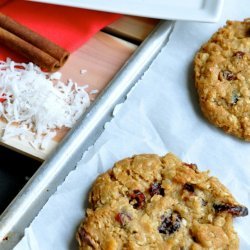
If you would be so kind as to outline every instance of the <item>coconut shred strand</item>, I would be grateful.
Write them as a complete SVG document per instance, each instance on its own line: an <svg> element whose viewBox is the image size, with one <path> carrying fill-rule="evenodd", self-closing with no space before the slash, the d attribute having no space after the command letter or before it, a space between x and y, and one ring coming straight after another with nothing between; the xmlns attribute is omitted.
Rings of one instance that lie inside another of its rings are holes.
<svg viewBox="0 0 250 250"><path fill-rule="evenodd" d="M33 146L37 148L42 148L46 147L48 141L55 136L55 130L64 127L71 128L76 121L90 104L90 99L88 94L85 90L84 86L80 87L70 79L67 84L60 81L61 73L55 73L50 75L41 71L41 69L32 63L27 64L14 62L7 58L7 61L0 61L0 116L6 120L7 124L1 134L1 139L6 140L11 137L16 136L28 139Z"/></svg>

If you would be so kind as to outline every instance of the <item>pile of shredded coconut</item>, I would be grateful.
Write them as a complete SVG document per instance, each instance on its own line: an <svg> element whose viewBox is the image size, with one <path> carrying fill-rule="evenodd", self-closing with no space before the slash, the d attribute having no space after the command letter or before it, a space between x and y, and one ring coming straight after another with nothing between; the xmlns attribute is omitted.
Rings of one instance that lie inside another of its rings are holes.
<svg viewBox="0 0 250 250"><path fill-rule="evenodd" d="M71 128L80 116L90 104L90 99L88 94L85 90L86 86L80 87L70 79L67 84L60 81L61 73L57 72L51 75L45 73L37 66L32 63L16 63L8 59L5 61L0 61L0 117L3 117L7 123L0 135L1 140L6 140L11 137L17 136L21 139L26 139L36 148L46 148L47 144L56 134L55 129L65 127Z"/></svg>

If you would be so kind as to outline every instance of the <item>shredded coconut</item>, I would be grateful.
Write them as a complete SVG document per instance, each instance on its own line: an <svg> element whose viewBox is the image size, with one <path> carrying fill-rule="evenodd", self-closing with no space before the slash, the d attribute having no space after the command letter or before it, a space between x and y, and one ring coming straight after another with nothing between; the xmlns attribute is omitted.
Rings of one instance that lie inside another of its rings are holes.
<svg viewBox="0 0 250 250"><path fill-rule="evenodd" d="M51 74L50 77L51 80L60 80L62 75L61 72L55 72Z"/></svg>
<svg viewBox="0 0 250 250"><path fill-rule="evenodd" d="M55 130L64 127L71 128L77 120L90 104L90 99L88 94L85 90L86 86L79 86L71 80L68 80L67 84L60 81L61 73L57 72L51 75L47 73L42 72L39 67L31 63L26 64L22 63L16 63L8 59L5 61L0 61L0 115L5 119L7 123L3 130L2 136L0 136L2 140L6 140L11 137L17 136L21 139L26 138L36 148L46 148L47 144L56 134Z"/></svg>

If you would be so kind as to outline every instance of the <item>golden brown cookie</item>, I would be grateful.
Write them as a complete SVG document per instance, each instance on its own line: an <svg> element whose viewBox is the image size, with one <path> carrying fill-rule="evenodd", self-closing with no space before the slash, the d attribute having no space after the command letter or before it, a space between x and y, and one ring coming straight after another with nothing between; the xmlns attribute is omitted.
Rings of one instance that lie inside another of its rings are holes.
<svg viewBox="0 0 250 250"><path fill-rule="evenodd" d="M207 43L203 45L197 54L194 61L195 67L195 83L198 91L201 109L208 120L218 127L222 128L226 132L249 141L250 139L250 19L241 22L237 21L228 21L225 27L218 30Z"/></svg>
<svg viewBox="0 0 250 250"><path fill-rule="evenodd" d="M234 250L238 249L238 237L233 228L233 216L244 216L248 214L247 208L237 203L227 189L214 177L210 177L207 172L199 172L196 165L182 162L172 154L161 157L154 155L144 154L125 159L116 163L112 169L98 177L94 184L89 196L90 208L87 209L86 217L79 228L77 234L77 239L81 249L107 249L111 250L128 249L139 249L143 250L156 249L191 249L195 250L206 249Z"/></svg>

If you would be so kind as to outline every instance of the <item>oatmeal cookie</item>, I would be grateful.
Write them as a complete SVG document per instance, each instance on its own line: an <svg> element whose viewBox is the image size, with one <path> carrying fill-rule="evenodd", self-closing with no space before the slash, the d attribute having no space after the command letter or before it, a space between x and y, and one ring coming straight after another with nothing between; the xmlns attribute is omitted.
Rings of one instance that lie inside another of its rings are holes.
<svg viewBox="0 0 250 250"><path fill-rule="evenodd" d="M86 217L78 229L77 238L81 249L108 249L112 250L123 249L139 249L143 250L156 249L179 249L191 249L195 250L206 249L234 250L238 249L238 237L233 228L233 216L246 216L248 212L247 208L239 204L217 178L208 176L208 172L199 172L196 165L182 162L172 154L161 157L151 154L144 154L122 160L116 163L112 169L98 177L93 186L89 196L90 208L87 209Z"/></svg>
<svg viewBox="0 0 250 250"><path fill-rule="evenodd" d="M195 66L195 84L198 91L200 104L202 110L207 119L216 126L221 128L228 133L249 141L250 139L250 19L241 22L237 21L228 21L225 27L218 30L206 44L204 44L196 55L194 62Z"/></svg>

